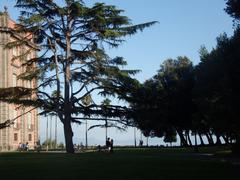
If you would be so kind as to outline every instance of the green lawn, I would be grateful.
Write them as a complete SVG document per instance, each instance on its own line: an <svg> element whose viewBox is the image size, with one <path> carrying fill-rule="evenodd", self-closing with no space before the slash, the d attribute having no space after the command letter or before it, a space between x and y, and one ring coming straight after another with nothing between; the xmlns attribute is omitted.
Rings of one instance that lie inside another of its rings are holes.
<svg viewBox="0 0 240 180"><path fill-rule="evenodd" d="M113 154L93 152L89 153L80 153L71 155L62 153L0 153L0 176L1 180L20 179L40 179L44 180L49 179L86 180L84 179L115 180L136 180L134 179L141 180L157 179L166 180L182 179L186 180L191 179L201 179L205 180L209 179L213 180L222 179L228 180L240 178L240 166L226 161L223 161L219 158L197 154L180 149L176 150L170 149L126 149L122 150L116 150Z"/></svg>

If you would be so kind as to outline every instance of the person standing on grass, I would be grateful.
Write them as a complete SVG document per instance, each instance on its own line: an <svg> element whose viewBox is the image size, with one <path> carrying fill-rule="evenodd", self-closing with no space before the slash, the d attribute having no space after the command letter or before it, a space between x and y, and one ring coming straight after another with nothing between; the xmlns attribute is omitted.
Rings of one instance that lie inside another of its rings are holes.
<svg viewBox="0 0 240 180"><path fill-rule="evenodd" d="M28 151L29 151L29 145L27 141L26 143L25 150Z"/></svg>
<svg viewBox="0 0 240 180"><path fill-rule="evenodd" d="M111 145L110 147L110 145L111 141L110 143L110 138L107 138L106 143L106 148L109 152L110 150Z"/></svg>
<svg viewBox="0 0 240 180"><path fill-rule="evenodd" d="M110 152L113 153L113 141L114 143L113 139L111 139L110 144Z"/></svg>
<svg viewBox="0 0 240 180"><path fill-rule="evenodd" d="M20 151L21 153L22 149L22 143L20 142L18 146L18 151Z"/></svg>
<svg viewBox="0 0 240 180"><path fill-rule="evenodd" d="M38 153L40 153L41 147L40 141L39 139L36 143L36 149Z"/></svg>
<svg viewBox="0 0 240 180"><path fill-rule="evenodd" d="M26 146L23 142L21 145L21 150L24 151L25 151Z"/></svg>

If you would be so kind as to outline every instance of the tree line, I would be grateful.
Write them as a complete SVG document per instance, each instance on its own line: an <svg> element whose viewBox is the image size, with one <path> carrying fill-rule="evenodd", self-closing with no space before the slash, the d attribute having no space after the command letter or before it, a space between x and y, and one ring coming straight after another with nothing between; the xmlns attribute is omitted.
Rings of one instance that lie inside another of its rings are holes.
<svg viewBox="0 0 240 180"><path fill-rule="evenodd" d="M180 56L175 59L167 59L161 65L156 75L142 83L139 83L126 98L129 102L132 109L132 116L137 127L141 129L146 136L164 137L166 141L171 142L176 140L176 135L179 135L182 146L192 146L193 143L190 137L191 133L199 137L201 145L207 144L211 145L218 144L237 144L233 147L239 147L240 141L240 122L238 119L240 115L239 107L240 107L239 85L240 79L240 72L239 68L240 62L240 28L238 24L240 11L240 1L233 1L229 0L227 4L226 12L234 18L234 24L235 30L232 37L228 37L225 33L217 37L217 45L210 52L203 46L199 50L200 58L200 63L194 66L190 59L185 56ZM207 138L207 143L203 141L203 136Z"/></svg>

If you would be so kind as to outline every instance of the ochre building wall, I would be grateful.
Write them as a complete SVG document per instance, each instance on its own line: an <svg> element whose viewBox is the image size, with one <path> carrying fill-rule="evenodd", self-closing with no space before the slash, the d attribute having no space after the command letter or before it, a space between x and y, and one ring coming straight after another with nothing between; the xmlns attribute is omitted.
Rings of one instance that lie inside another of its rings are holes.
<svg viewBox="0 0 240 180"><path fill-rule="evenodd" d="M0 129L0 151L9 151L16 150L20 143L28 143L30 148L33 148L35 144L38 140L38 122L37 111L36 109L26 114L24 113L28 111L33 108L25 108L18 106L20 105L8 104L0 101L0 122L4 122L9 119L12 119L22 114L24 115L18 118L12 126L4 129ZM26 81L18 80L17 76L23 72L23 68L20 63L19 58L13 61L13 57L27 50L28 47L25 47L9 49L4 48L6 43L13 40L8 33L0 33L0 88L19 86L28 87L36 87L36 81ZM8 14L9 13L5 12L0 14L0 28L6 28L13 27L15 23L14 21L10 19ZM37 52L33 52L26 58L31 58L35 56Z"/></svg>

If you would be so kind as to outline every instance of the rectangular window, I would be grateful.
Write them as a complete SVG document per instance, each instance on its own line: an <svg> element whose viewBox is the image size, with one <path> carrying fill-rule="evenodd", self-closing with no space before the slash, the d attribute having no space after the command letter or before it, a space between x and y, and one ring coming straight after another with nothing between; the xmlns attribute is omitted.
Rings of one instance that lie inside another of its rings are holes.
<svg viewBox="0 0 240 180"><path fill-rule="evenodd" d="M27 88L31 88L32 87L31 83L32 85L31 81L27 81Z"/></svg>
<svg viewBox="0 0 240 180"><path fill-rule="evenodd" d="M13 118L16 118L18 116L17 112L18 111L14 109L13 112ZM17 118L14 122L14 126L13 124L14 128L16 128L18 127L18 123Z"/></svg>
<svg viewBox="0 0 240 180"><path fill-rule="evenodd" d="M18 54L17 48L15 46L14 48L13 46L12 51L13 56L17 56Z"/></svg>
<svg viewBox="0 0 240 180"><path fill-rule="evenodd" d="M13 74L12 81L12 86L15 87L17 86L17 75L15 74Z"/></svg>
<svg viewBox="0 0 240 180"><path fill-rule="evenodd" d="M14 133L14 141L17 141L18 139L18 134L16 133Z"/></svg>
<svg viewBox="0 0 240 180"><path fill-rule="evenodd" d="M31 129L32 127L31 128L32 124L32 115L30 111L28 114L27 112L27 123L28 129Z"/></svg>
<svg viewBox="0 0 240 180"><path fill-rule="evenodd" d="M32 141L32 134L29 134L28 137L28 141Z"/></svg>
<svg viewBox="0 0 240 180"><path fill-rule="evenodd" d="M31 54L30 52L27 56L27 61L32 59Z"/></svg>

